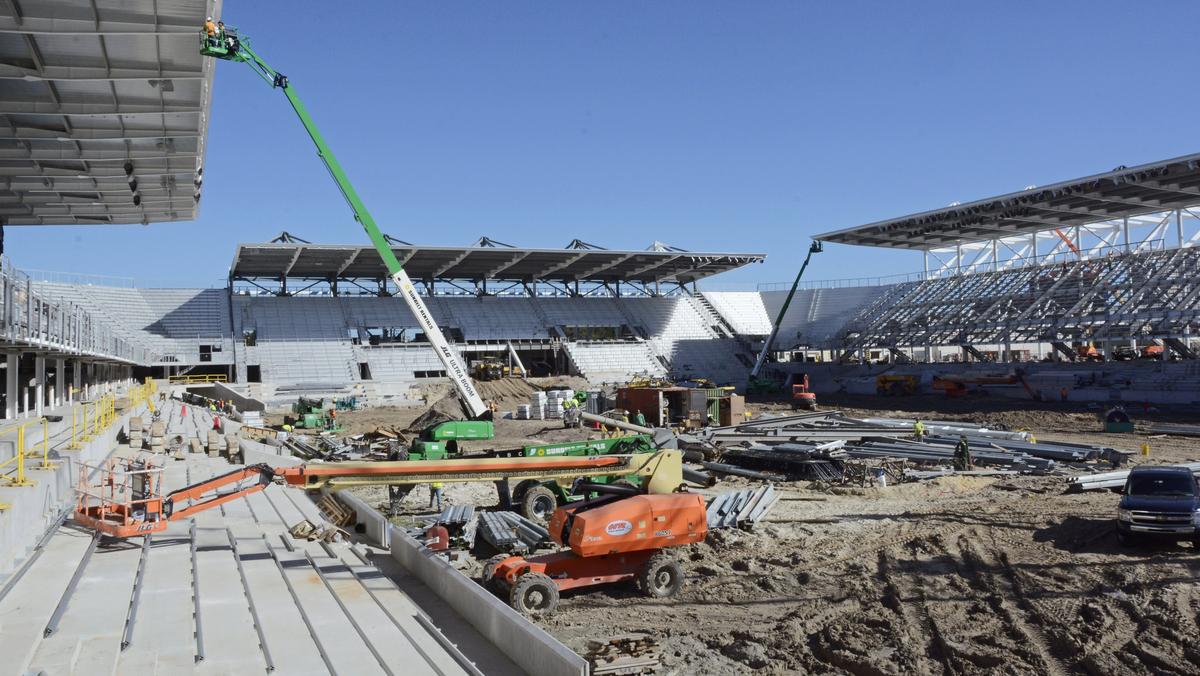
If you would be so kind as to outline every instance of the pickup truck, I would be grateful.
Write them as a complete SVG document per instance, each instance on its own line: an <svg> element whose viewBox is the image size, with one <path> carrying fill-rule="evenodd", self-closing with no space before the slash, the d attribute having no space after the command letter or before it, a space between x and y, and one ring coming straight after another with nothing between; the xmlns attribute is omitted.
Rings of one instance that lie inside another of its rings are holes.
<svg viewBox="0 0 1200 676"><path fill-rule="evenodd" d="M1123 545L1132 545L1142 538L1170 541L1188 540L1200 549L1200 485L1191 471L1186 467L1142 465L1130 470L1118 508L1117 529L1119 542Z"/></svg>

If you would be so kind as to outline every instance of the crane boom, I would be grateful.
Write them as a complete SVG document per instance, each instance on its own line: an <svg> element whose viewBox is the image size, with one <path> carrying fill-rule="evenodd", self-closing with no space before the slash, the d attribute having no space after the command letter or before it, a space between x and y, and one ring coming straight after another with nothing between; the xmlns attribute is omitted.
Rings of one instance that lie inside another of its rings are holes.
<svg viewBox="0 0 1200 676"><path fill-rule="evenodd" d="M797 289L802 276L810 261L812 255L823 250L821 241L814 241L811 245L809 250L773 325L772 329L758 356L754 367L750 374L751 379L757 378L774 343L785 315Z"/></svg>
<svg viewBox="0 0 1200 676"><path fill-rule="evenodd" d="M471 418L482 419L490 417L489 408L483 401L460 357L449 344L417 290L311 117L286 76L276 71L252 50L246 37L237 35L236 29L227 28L226 33L213 38L201 32L201 54L229 61L247 63L261 77L273 87L282 91L317 149L317 153L376 250L383 260L389 275L433 348Z"/></svg>

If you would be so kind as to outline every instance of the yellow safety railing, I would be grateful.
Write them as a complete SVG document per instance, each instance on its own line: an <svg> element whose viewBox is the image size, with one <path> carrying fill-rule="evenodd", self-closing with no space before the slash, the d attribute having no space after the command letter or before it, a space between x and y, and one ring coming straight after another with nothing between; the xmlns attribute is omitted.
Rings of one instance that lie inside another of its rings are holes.
<svg viewBox="0 0 1200 676"><path fill-rule="evenodd" d="M47 418L35 418L0 431L0 439L15 433L16 437L13 457L0 463L0 481L6 482L7 486L32 486L36 483L26 477L26 457L37 457L38 452L29 453L26 448L26 431L30 426L40 424L43 432L41 444L41 466L47 468L53 467L48 458L49 443L48 422ZM7 469L11 465L14 469ZM1 510L7 506L0 506Z"/></svg>
<svg viewBox="0 0 1200 676"><path fill-rule="evenodd" d="M183 375L169 376L167 381L171 384L198 384L219 382L222 383L228 382L228 376L224 374L197 374L195 375Z"/></svg>

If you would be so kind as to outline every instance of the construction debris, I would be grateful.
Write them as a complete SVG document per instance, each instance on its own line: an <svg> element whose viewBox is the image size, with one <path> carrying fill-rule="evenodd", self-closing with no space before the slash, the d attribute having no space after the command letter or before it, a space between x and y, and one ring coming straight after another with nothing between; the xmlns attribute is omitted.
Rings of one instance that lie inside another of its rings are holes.
<svg viewBox="0 0 1200 676"><path fill-rule="evenodd" d="M707 524L710 529L729 528L735 527L750 530L772 509L780 497L772 485L768 484L756 489L748 489L721 493L709 501L706 511L707 517Z"/></svg>
<svg viewBox="0 0 1200 676"><path fill-rule="evenodd" d="M648 637L626 637L611 639L607 641L588 641L587 651L584 656L591 664L591 673L595 675L605 674L616 675L652 673L660 664L660 647L657 642Z"/></svg>
<svg viewBox="0 0 1200 676"><path fill-rule="evenodd" d="M880 459L845 461L842 465L841 483L863 487L877 486L882 487L899 483L904 479L906 460Z"/></svg>

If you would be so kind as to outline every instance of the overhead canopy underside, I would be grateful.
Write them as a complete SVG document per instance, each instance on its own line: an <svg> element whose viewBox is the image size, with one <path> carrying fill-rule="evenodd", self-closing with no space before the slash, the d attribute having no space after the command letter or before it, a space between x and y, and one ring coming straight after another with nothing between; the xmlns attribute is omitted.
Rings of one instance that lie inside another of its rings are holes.
<svg viewBox="0 0 1200 676"><path fill-rule="evenodd" d="M198 30L208 11L219 15L221 0L211 8L202 0L6 0L0 3L0 222L17 225L145 223L194 219L197 214L214 69L214 63L198 53Z"/></svg>
<svg viewBox="0 0 1200 676"><path fill-rule="evenodd" d="M764 254L703 253L680 251L618 251L602 249L538 249L495 247L447 247L393 246L394 253L411 278L426 280L541 280L567 282L634 282L649 283L665 281L688 283L765 259ZM231 270L231 278L296 278L319 279L348 278L383 278L388 274L380 255L372 247L302 244L239 244Z"/></svg>
<svg viewBox="0 0 1200 676"><path fill-rule="evenodd" d="M920 250L936 249L963 243L985 241L1050 230L1080 226L1200 204L1200 153L1130 168L1120 167L1110 172L912 215L819 235L814 239L835 243Z"/></svg>

